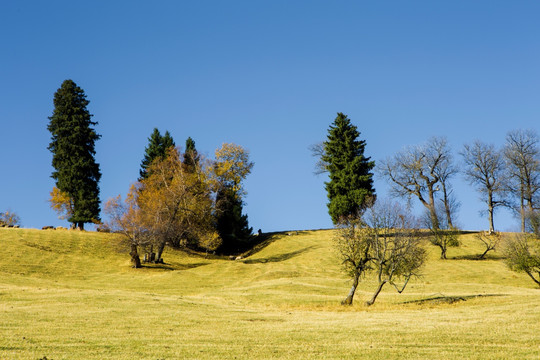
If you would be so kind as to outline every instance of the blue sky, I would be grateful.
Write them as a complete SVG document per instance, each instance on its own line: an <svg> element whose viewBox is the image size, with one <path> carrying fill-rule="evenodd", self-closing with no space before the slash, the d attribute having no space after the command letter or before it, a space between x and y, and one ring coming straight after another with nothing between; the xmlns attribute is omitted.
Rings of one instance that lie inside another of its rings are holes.
<svg viewBox="0 0 540 360"><path fill-rule="evenodd" d="M326 207L325 176L315 176L309 145L323 140L338 111L348 115L367 142L366 155L379 162L408 145L422 143L432 136L446 136L456 155L463 145L476 139L502 146L507 131L518 128L539 130L540 102L540 2L534 1L204 1L17 1L0 3L0 151L2 162L0 181L0 211L11 210L20 214L23 226L66 225L49 207L47 199L53 184L47 124L53 109L52 98L64 79L72 79L85 90L101 138L97 143L97 157L103 176L100 184L102 201L125 191L136 178L151 129L169 130L178 145L183 145L187 137L193 137L199 151L209 156L224 142L233 142L248 148L255 167L246 182L247 196L245 210L253 227L265 231L328 228L332 226ZM458 223L465 229L487 229L487 220L478 214L483 207L474 189L458 176L453 183L462 206ZM503 210L495 216L495 226L501 230L517 230L517 220ZM376 177L375 186L380 197L388 195L388 183Z"/></svg>

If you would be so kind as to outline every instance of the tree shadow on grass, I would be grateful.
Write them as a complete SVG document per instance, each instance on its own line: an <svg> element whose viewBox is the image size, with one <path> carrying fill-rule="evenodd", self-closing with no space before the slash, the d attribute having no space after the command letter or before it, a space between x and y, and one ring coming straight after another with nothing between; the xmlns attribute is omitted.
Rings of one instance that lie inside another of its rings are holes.
<svg viewBox="0 0 540 360"><path fill-rule="evenodd" d="M201 266L208 265L208 263L202 263L180 264L150 264L146 263L142 265L142 268L152 269L163 270L171 271L186 270L196 268Z"/></svg>
<svg viewBox="0 0 540 360"><path fill-rule="evenodd" d="M275 232L263 233L260 235L253 237L252 248L241 255L244 257L248 257L253 255L259 252L280 238L285 235L292 236L306 234L306 231L286 231L282 232Z"/></svg>
<svg viewBox="0 0 540 360"><path fill-rule="evenodd" d="M506 296L503 294L480 294L476 295L454 296L446 296L441 294L440 296L436 296L424 299L413 300L409 301L402 302L402 304L415 304L419 305L426 304L436 305L443 304L451 304L477 298L484 297L491 297Z"/></svg>
<svg viewBox="0 0 540 360"><path fill-rule="evenodd" d="M495 260L499 260L504 259L504 256L500 255L492 254L486 254L482 259L481 256L483 254L470 254L468 255L462 255L450 257L449 256L448 260L471 260L476 261Z"/></svg>
<svg viewBox="0 0 540 360"><path fill-rule="evenodd" d="M247 259L243 261L246 264L253 264L268 263L285 261L304 253L316 247L312 246L309 246L309 247L295 251L268 257L259 259Z"/></svg>

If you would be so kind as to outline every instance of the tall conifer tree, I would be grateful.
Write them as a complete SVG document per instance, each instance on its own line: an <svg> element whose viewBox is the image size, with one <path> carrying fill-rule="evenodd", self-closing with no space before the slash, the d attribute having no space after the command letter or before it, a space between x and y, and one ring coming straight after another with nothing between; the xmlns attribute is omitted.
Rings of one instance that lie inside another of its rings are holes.
<svg viewBox="0 0 540 360"><path fill-rule="evenodd" d="M72 80L65 80L54 95L54 109L53 114L49 119L48 129L51 133L51 142L47 148L53 153L52 163L54 170L51 177L56 180L56 187L71 198L73 205L73 211L68 220L82 230L85 223L99 220L100 209L99 188L98 184L101 177L99 166L95 160L95 141L100 138L93 127L98 123L91 120L92 116L86 108L89 103L83 90Z"/></svg>
<svg viewBox="0 0 540 360"><path fill-rule="evenodd" d="M149 142L147 147L145 148L145 152L144 157L141 163L140 176L139 180L142 180L148 177L148 173L147 169L154 160L159 157L164 157L168 148L175 145L174 141L172 137L168 131L162 136L157 128L154 129L151 135L148 139Z"/></svg>
<svg viewBox="0 0 540 360"><path fill-rule="evenodd" d="M163 157L166 153L167 149L173 146L175 146L175 143L169 131L166 131L164 135L162 136L161 141L161 146L163 153Z"/></svg>
<svg viewBox="0 0 540 360"><path fill-rule="evenodd" d="M247 214L242 214L243 210L243 203L240 197L234 191L231 187L225 186L218 191L216 197L216 229L222 240L219 250L224 253L234 253L244 250L252 236L253 228L249 227Z"/></svg>
<svg viewBox="0 0 540 360"><path fill-rule="evenodd" d="M334 224L346 217L357 214L364 209L375 196L375 190L373 186L373 175L372 170L376 164L364 155L366 141L357 139L360 135L356 126L352 125L349 118L342 113L338 113L334 123L329 127L327 140L323 144L323 152L321 159L329 173L330 181L325 183L329 201L328 205L329 213Z"/></svg>
<svg viewBox="0 0 540 360"><path fill-rule="evenodd" d="M186 140L186 143L183 163L186 168L186 169L194 171L194 170L199 164L200 157L196 149L195 145L195 141L190 137Z"/></svg>

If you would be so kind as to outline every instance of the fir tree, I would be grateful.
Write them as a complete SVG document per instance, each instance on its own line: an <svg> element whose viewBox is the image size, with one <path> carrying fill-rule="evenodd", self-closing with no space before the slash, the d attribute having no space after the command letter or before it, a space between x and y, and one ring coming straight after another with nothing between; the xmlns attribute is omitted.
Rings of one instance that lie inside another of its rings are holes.
<svg viewBox="0 0 540 360"><path fill-rule="evenodd" d="M190 137L186 140L186 143L183 163L187 170L191 170L194 171L194 170L199 164L200 157L196 149L195 145L195 141Z"/></svg>
<svg viewBox="0 0 540 360"><path fill-rule="evenodd" d="M374 161L370 161L369 157L364 157L365 140L357 140L360 134L356 126L352 125L349 118L342 113L338 113L334 123L329 127L327 140L323 145L323 153L321 159L329 173L330 181L325 183L329 201L328 205L329 213L335 225L342 219L352 215L356 215L368 206L370 199L374 201L375 193L373 185L373 175L371 171L375 165Z"/></svg>
<svg viewBox="0 0 540 360"><path fill-rule="evenodd" d="M168 148L175 145L174 141L172 137L168 131L162 136L157 128L154 129L151 135L148 139L149 142L147 147L145 148L145 152L144 157L141 163L140 176L139 181L148 178L148 173L147 169L154 160L159 157L164 157Z"/></svg>
<svg viewBox="0 0 540 360"><path fill-rule="evenodd" d="M68 220L82 230L85 223L99 221L100 205L98 184L101 177L99 166L94 159L95 153L95 143L100 137L93 128L98 123L91 120L92 116L86 108L89 103L83 90L71 80L65 80L54 95L54 109L53 114L49 119L48 129L51 133L51 142L47 148L53 153L52 163L54 170L51 176L56 182L56 187L70 197L73 203L73 210Z"/></svg>
<svg viewBox="0 0 540 360"><path fill-rule="evenodd" d="M161 156L164 156L166 152L166 150L170 147L175 146L174 140L173 139L169 132L170 131L166 131L164 135L161 138L161 146L163 153Z"/></svg>
<svg viewBox="0 0 540 360"><path fill-rule="evenodd" d="M253 230L248 224L248 216L242 214L243 206L241 198L237 195L233 189L229 187L224 187L218 191L216 198L216 229L222 240L219 250L224 253L233 253L241 251L247 247L252 235Z"/></svg>

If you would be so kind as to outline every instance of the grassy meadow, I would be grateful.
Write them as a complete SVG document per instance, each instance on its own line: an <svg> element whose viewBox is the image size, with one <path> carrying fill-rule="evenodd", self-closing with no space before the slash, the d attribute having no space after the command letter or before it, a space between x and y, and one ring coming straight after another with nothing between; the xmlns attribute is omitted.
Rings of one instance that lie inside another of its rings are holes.
<svg viewBox="0 0 540 360"><path fill-rule="evenodd" d="M462 247L449 249L449 260L440 260L437 248L428 245L429 260L423 270L423 277L410 282L404 293L398 294L388 285L373 306L368 308L363 305L376 287L370 278L363 279L352 307L338 305L349 291L350 283L342 271L332 248L332 230L304 231L272 235L267 246L240 261L167 250L164 255L165 264L131 269L127 252L119 243L116 235L87 232L0 228L0 359L215 359L540 359L540 291L528 277L508 270L496 253L490 253L487 260L470 260L471 255L482 253L481 245L472 234L462 235ZM442 297L454 297L463 299L452 303L442 301L417 301Z"/></svg>

